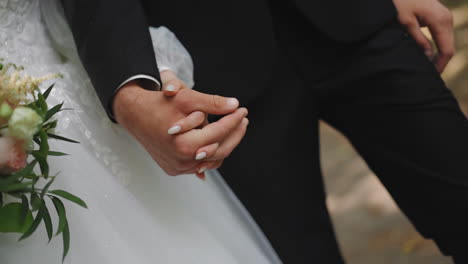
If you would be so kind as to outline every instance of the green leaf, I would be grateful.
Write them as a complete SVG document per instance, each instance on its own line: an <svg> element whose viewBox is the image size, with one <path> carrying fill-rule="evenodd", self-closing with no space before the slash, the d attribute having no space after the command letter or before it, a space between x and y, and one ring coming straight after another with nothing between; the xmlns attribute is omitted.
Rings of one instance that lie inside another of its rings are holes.
<svg viewBox="0 0 468 264"><path fill-rule="evenodd" d="M27 215L31 212L29 208L29 202L27 197L25 196L27 195L22 194L21 197L22 201L21 205L22 203L21 219L21 223L25 224L24 223L26 220Z"/></svg>
<svg viewBox="0 0 468 264"><path fill-rule="evenodd" d="M62 202L59 198L53 196L49 196L51 199L54 205L57 212L59 218L59 222L56 234L57 235L63 232L64 229L67 222L66 213L65 207L64 206Z"/></svg>
<svg viewBox="0 0 468 264"><path fill-rule="evenodd" d="M35 179L39 177L39 176L34 173L32 173L24 177L27 179Z"/></svg>
<svg viewBox="0 0 468 264"><path fill-rule="evenodd" d="M28 186L29 188L32 184L32 182L26 182L24 183L13 183L9 185L5 186L2 188L0 188L0 192L5 192L5 193L9 192L13 192L16 191L29 189Z"/></svg>
<svg viewBox="0 0 468 264"><path fill-rule="evenodd" d="M54 182L55 178L54 176L43 188L41 192L41 195L40 196L42 200L44 196L53 182Z"/></svg>
<svg viewBox="0 0 468 264"><path fill-rule="evenodd" d="M61 152L55 151L49 151L48 155L51 156L64 156L69 155L69 154Z"/></svg>
<svg viewBox="0 0 468 264"><path fill-rule="evenodd" d="M62 107L64 103L63 103L56 105L49 110L47 112L45 116L44 120L47 121L53 116L57 113L60 112Z"/></svg>
<svg viewBox="0 0 468 264"><path fill-rule="evenodd" d="M66 220L62 235L63 241L63 252L62 263L63 263L68 253L70 245L70 234L68 222L66 219L65 222Z"/></svg>
<svg viewBox="0 0 468 264"><path fill-rule="evenodd" d="M44 117L45 113L48 111L48 107L45 99L42 93L39 92L38 95L37 105L40 109L43 114L42 116Z"/></svg>
<svg viewBox="0 0 468 264"><path fill-rule="evenodd" d="M35 193L31 193L31 202L30 200L32 211L34 211L38 210L40 206L42 201L37 193L33 192Z"/></svg>
<svg viewBox="0 0 468 264"><path fill-rule="evenodd" d="M74 143L78 143L80 142L70 139L69 139L65 137L49 133L46 134L51 138L54 138L55 139L64 141Z"/></svg>
<svg viewBox="0 0 468 264"><path fill-rule="evenodd" d="M46 157L49 151L49 149L48 138L47 133L42 130L41 129L39 133L40 141L40 147L39 152L44 156L42 157Z"/></svg>
<svg viewBox="0 0 468 264"><path fill-rule="evenodd" d="M47 178L49 173L49 166L46 157L43 156L42 153L32 152L32 154L39 164L41 171L41 172L45 178Z"/></svg>
<svg viewBox="0 0 468 264"><path fill-rule="evenodd" d="M51 85L50 85L43 94L43 96L46 100L47 99L55 84L55 83Z"/></svg>
<svg viewBox="0 0 468 264"><path fill-rule="evenodd" d="M54 120L52 121L51 121L47 123L43 124L42 129L47 132L52 129L57 127L58 120Z"/></svg>
<svg viewBox="0 0 468 264"><path fill-rule="evenodd" d="M33 161L30 163L24 168L20 171L16 173L15 173L8 177L4 179L0 179L0 189L1 189L13 183L19 179L20 178L25 177L31 174L37 162L35 161Z"/></svg>
<svg viewBox="0 0 468 264"><path fill-rule="evenodd" d="M48 193L56 195L66 199L84 208L88 208L86 204L83 200L76 196L66 191L62 190L51 190L53 191L49 191Z"/></svg>
<svg viewBox="0 0 468 264"><path fill-rule="evenodd" d="M10 203L0 208L0 233L10 233L8 232L17 233L24 233L30 227L33 220L32 214L29 212L26 217L24 223L22 220L22 203Z"/></svg>
<svg viewBox="0 0 468 264"><path fill-rule="evenodd" d="M42 200L41 199L41 204L39 208L39 210L34 220L29 228L19 239L19 241L20 241L28 237L34 233L42 220L44 215L45 202Z"/></svg>
<svg viewBox="0 0 468 264"><path fill-rule="evenodd" d="M46 205L44 207L44 214L43 218L44 224L46 228L46 231L48 236L49 242L48 240L49 244L53 236L53 226L50 214Z"/></svg>
<svg viewBox="0 0 468 264"><path fill-rule="evenodd" d="M4 202L3 199L3 193L0 192L0 207L2 207Z"/></svg>

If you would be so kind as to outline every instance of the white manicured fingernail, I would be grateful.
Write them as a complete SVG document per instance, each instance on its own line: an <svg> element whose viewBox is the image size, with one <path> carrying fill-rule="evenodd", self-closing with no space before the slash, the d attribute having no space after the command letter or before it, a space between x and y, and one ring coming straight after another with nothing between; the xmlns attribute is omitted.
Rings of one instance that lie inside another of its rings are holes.
<svg viewBox="0 0 468 264"><path fill-rule="evenodd" d="M171 85L169 85L166 87L166 91L171 91L169 92L175 91L175 86Z"/></svg>
<svg viewBox="0 0 468 264"><path fill-rule="evenodd" d="M231 98L227 100L227 105L230 107L237 107L239 104L238 100L235 98Z"/></svg>
<svg viewBox="0 0 468 264"><path fill-rule="evenodd" d="M172 134L170 135L177 133L181 130L181 126L177 125L175 126L174 126L168 129L168 134Z"/></svg>
<svg viewBox="0 0 468 264"><path fill-rule="evenodd" d="M206 171L207 168L205 167L203 167L199 169L198 172L198 173L202 173Z"/></svg>
<svg viewBox="0 0 468 264"><path fill-rule="evenodd" d="M207 153L205 152L201 152L197 154L195 158L196 160L200 160L205 158L207 155Z"/></svg>

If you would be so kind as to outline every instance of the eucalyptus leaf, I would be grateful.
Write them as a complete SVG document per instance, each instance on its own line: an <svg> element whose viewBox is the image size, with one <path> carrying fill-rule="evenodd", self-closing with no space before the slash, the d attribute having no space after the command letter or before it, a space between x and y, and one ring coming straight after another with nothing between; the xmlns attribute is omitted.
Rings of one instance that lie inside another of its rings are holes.
<svg viewBox="0 0 468 264"><path fill-rule="evenodd" d="M49 191L48 193L56 195L66 199L82 207L87 208L87 206L85 202L83 200L76 196L66 191L62 190L51 190L53 191Z"/></svg>

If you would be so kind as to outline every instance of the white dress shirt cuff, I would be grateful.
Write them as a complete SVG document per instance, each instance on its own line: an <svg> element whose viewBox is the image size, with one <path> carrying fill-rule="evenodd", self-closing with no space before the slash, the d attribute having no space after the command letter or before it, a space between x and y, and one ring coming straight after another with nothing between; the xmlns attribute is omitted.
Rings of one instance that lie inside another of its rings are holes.
<svg viewBox="0 0 468 264"><path fill-rule="evenodd" d="M135 80L140 79L144 79L148 80L153 81L155 85L155 89L153 89L158 91L161 90L161 83L155 78L151 76L143 74L137 74L139 75L135 75L127 79L120 84L114 92L114 94L123 86L129 82Z"/></svg>
<svg viewBox="0 0 468 264"><path fill-rule="evenodd" d="M160 91L161 89L161 83L155 78L149 75L141 74L136 75L132 76L121 83L115 90L113 94L114 97L115 95L119 89L129 82L135 80L139 80L144 79L142 80L150 81L145 83L151 83L147 85L153 85L154 83L154 87L144 87L145 89L152 90ZM111 109L109 113L109 114L112 120L116 120Z"/></svg>

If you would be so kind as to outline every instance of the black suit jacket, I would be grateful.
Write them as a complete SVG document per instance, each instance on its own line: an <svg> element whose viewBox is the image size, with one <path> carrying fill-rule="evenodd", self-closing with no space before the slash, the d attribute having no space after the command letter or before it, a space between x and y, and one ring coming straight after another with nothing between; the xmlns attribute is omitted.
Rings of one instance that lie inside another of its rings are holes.
<svg viewBox="0 0 468 264"><path fill-rule="evenodd" d="M210 0L198 1L176 0L165 1L147 0L62 0L66 17L71 27L82 62L87 70L101 100L107 111L116 88L126 79L137 74L146 74L160 79L148 29L149 25L155 26L164 25L174 32L192 55L195 66L195 88L207 93L238 97L242 103L248 102L266 87L268 80L281 77L271 75L272 60L275 56L275 42L272 19L268 0L244 0L228 1ZM311 24L336 41L347 42L356 42L365 38L389 22L397 15L391 0L283 0L284 3L293 4L310 20Z"/></svg>

